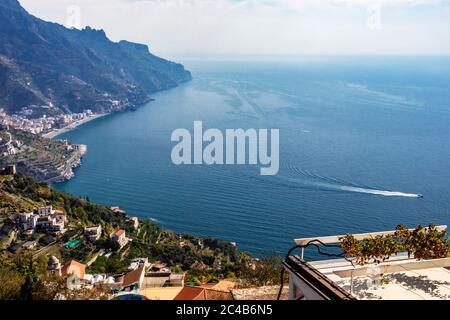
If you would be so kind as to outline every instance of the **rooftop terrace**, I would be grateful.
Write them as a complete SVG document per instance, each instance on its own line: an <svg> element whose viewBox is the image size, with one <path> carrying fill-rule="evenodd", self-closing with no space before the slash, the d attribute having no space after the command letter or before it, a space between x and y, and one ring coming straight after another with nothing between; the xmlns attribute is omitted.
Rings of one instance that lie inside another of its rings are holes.
<svg viewBox="0 0 450 320"><path fill-rule="evenodd" d="M301 256L289 256L284 263L285 268L289 274L289 299L294 300L306 299L311 300L336 300L343 299L376 300L450 300L450 258L420 260L410 257L405 252L392 256L386 261L378 264L356 265L354 260L346 258L307 262L303 258L304 250L302 249ZM342 236L297 239L296 243L301 246L316 240L320 241L322 245L339 242ZM354 235L359 240L370 237L393 234L393 230L379 233ZM445 230L447 226L439 226L439 230Z"/></svg>

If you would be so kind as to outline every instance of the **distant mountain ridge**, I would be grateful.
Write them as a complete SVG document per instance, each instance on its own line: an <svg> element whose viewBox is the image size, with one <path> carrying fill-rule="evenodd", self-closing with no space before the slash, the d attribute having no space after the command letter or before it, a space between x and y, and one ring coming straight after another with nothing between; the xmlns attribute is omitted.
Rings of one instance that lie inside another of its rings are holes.
<svg viewBox="0 0 450 320"><path fill-rule="evenodd" d="M50 105L55 113L65 113L78 112L88 109L99 112L108 112L137 106L148 101L150 93L175 87L181 83L192 79L191 73L180 64L168 61L151 54L147 46L126 41L116 43L109 40L103 30L95 30L89 27L83 30L69 29L61 25L44 21L29 14L17 0L0 0L0 107L10 114L30 105Z"/></svg>

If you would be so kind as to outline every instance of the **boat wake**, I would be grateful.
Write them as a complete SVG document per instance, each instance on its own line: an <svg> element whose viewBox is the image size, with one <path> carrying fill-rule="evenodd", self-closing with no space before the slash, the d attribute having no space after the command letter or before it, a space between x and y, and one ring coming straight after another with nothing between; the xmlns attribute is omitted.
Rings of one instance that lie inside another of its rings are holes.
<svg viewBox="0 0 450 320"><path fill-rule="evenodd" d="M352 187L341 186L341 190L346 191L352 192L369 194L385 196L396 197L420 198L423 198L423 195L419 194L415 194L399 192L382 190L371 189Z"/></svg>
<svg viewBox="0 0 450 320"><path fill-rule="evenodd" d="M301 169L291 164L287 164L285 167L290 175L289 177L284 177L280 175L279 176L288 181L299 185L310 186L308 187L314 186L324 190L348 192L390 197L424 198L422 194L406 193L397 191L385 190L369 187L371 186L360 185L336 178L323 176L306 170Z"/></svg>

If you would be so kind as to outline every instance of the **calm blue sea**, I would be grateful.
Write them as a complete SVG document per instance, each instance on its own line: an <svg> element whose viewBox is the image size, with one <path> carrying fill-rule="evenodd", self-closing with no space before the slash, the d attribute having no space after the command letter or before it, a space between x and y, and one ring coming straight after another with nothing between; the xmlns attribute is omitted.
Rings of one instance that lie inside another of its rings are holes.
<svg viewBox="0 0 450 320"><path fill-rule="evenodd" d="M402 223L412 226L429 223L450 224L450 57L324 57L283 60L185 62L186 67L193 71L194 80L175 89L155 94L155 100L137 111L111 115L84 125L78 130L59 136L75 143L88 144L89 151L72 181L56 185L58 189L108 205L118 205L133 215L151 219L162 226L177 231L221 238L238 244L239 248L257 254L285 253L293 244L293 238L356 232L389 230ZM202 120L205 128L280 128L281 167L278 176L259 176L259 168L251 166L176 166L171 163L171 132L178 128L192 129L194 120ZM424 198L416 198L413 194L423 194Z"/></svg>

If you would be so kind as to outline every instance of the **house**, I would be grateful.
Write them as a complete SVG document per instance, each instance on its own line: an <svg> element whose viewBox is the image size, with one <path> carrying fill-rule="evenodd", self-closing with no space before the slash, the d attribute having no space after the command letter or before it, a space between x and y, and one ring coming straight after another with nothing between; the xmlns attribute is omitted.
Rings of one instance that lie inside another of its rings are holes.
<svg viewBox="0 0 450 320"><path fill-rule="evenodd" d="M144 282L143 286L145 289L154 288L159 288L168 287L169 279L170 274L151 273L149 274L147 273L144 279Z"/></svg>
<svg viewBox="0 0 450 320"><path fill-rule="evenodd" d="M30 217L34 215L32 212L30 213L19 213L18 217L19 221L19 223L23 224L27 222Z"/></svg>
<svg viewBox="0 0 450 320"><path fill-rule="evenodd" d="M148 263L148 258L137 258L133 259L128 269L130 271L135 270L142 266L143 266L147 267Z"/></svg>
<svg viewBox="0 0 450 320"><path fill-rule="evenodd" d="M151 266L151 271L154 272L167 272L167 265L161 262L157 262ZM169 271L170 273L170 270Z"/></svg>
<svg viewBox="0 0 450 320"><path fill-rule="evenodd" d="M54 220L54 222L49 231L54 233L59 234L65 233L67 224L68 222L67 217L63 212L59 211L55 211L55 213L52 217Z"/></svg>
<svg viewBox="0 0 450 320"><path fill-rule="evenodd" d="M58 234L62 234L66 232L67 230L64 222L56 222L51 225L51 226L48 230L50 233L58 235Z"/></svg>
<svg viewBox="0 0 450 320"><path fill-rule="evenodd" d="M127 212L123 210L119 207L115 206L112 207L110 207L110 210L115 213L119 213L124 214Z"/></svg>
<svg viewBox="0 0 450 320"><path fill-rule="evenodd" d="M40 216L37 221L36 226L37 229L42 230L46 230L50 228L53 224L54 223L53 219L49 216Z"/></svg>
<svg viewBox="0 0 450 320"><path fill-rule="evenodd" d="M178 287L183 287L185 279L185 273L174 273L166 272L168 273L158 272L151 272L146 274L144 281L144 286L147 290L147 288Z"/></svg>
<svg viewBox="0 0 450 320"><path fill-rule="evenodd" d="M84 235L92 242L94 242L100 239L102 233L102 229L100 225L96 226L94 226L86 227L84 230Z"/></svg>
<svg viewBox="0 0 450 320"><path fill-rule="evenodd" d="M24 231L24 235L32 235L35 231L36 228L39 231L50 232L58 234L66 232L66 226L68 221L66 216L63 211L53 210L52 206L46 206L38 208L38 214L30 213L20 213L18 216L18 220L19 224Z"/></svg>
<svg viewBox="0 0 450 320"><path fill-rule="evenodd" d="M44 207L39 209L39 215L37 219L35 227L39 230L48 232L56 234L61 234L66 231L67 217L64 215L57 214L52 210L50 205L50 207ZM48 215L44 212L54 212Z"/></svg>
<svg viewBox="0 0 450 320"><path fill-rule="evenodd" d="M39 215L32 213L20 213L18 217L20 226L21 226L23 230L28 230L32 229L34 230L36 228L39 217Z"/></svg>
<svg viewBox="0 0 450 320"><path fill-rule="evenodd" d="M41 216L49 216L55 214L55 212L52 207L53 206L43 206L45 207L40 207L38 210L38 214Z"/></svg>
<svg viewBox="0 0 450 320"><path fill-rule="evenodd" d="M122 290L125 291L131 291L138 290L142 288L145 276L145 265L142 265L142 266L135 270L131 271L124 276L122 284Z"/></svg>
<svg viewBox="0 0 450 320"><path fill-rule="evenodd" d="M139 226L139 219L136 217L132 217L128 216L127 219L127 223L132 226L135 230L138 230Z"/></svg>
<svg viewBox="0 0 450 320"><path fill-rule="evenodd" d="M85 265L74 260L72 260L67 262L62 266L61 271L61 276L66 277L66 276L75 275L77 278L82 279L84 278L85 274L86 265Z"/></svg>
<svg viewBox="0 0 450 320"><path fill-rule="evenodd" d="M23 228L24 230L35 229L37 225L37 220L38 222L39 216L37 215L32 215L27 221L27 222L23 224Z"/></svg>
<svg viewBox="0 0 450 320"><path fill-rule="evenodd" d="M37 241L27 241L29 242L25 242L22 246L22 248L23 248L27 250L31 250L35 248L36 248L37 244Z"/></svg>
<svg viewBox="0 0 450 320"><path fill-rule="evenodd" d="M178 287L178 286L183 287L184 285L185 278L185 274L183 273L171 273L169 276L169 282L171 286Z"/></svg>
<svg viewBox="0 0 450 320"><path fill-rule="evenodd" d="M129 241L127 237L126 236L125 230L121 229L114 231L113 233L110 238L111 238L111 242L112 241L118 245L120 249L124 247L128 242Z"/></svg>

